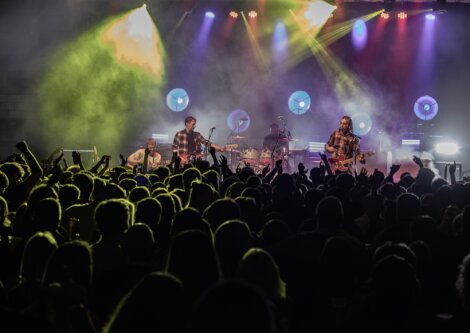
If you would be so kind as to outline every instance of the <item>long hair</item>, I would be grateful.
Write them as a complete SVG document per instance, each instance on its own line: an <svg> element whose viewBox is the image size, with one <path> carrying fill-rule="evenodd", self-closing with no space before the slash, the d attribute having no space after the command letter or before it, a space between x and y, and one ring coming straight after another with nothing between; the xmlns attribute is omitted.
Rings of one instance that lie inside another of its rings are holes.
<svg viewBox="0 0 470 333"><path fill-rule="evenodd" d="M350 132L353 133L353 122L351 117L350 116L346 116L346 115L342 117L341 120L343 120L343 119L348 121L349 122Z"/></svg>

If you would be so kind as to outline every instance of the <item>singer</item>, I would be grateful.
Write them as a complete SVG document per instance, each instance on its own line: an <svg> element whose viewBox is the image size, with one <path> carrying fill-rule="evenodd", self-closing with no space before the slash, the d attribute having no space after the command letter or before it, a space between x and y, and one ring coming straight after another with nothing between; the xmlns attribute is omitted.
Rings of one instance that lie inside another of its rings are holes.
<svg viewBox="0 0 470 333"><path fill-rule="evenodd" d="M146 166L146 170L150 170L158 167L161 161L161 155L157 151L157 144L156 140L152 138L147 138L146 148L141 148L132 154L127 158L127 166L132 167L139 164L144 164L146 159L147 161Z"/></svg>
<svg viewBox="0 0 470 333"><path fill-rule="evenodd" d="M188 163L188 159L191 155L197 158L202 156L202 145L207 146L213 147L218 151L225 151L225 148L218 145L204 138L201 133L194 131L196 125L197 119L191 116L185 117L185 128L175 134L173 142L173 153L175 153L181 158L182 164ZM212 127L211 130L215 130L215 127Z"/></svg>
<svg viewBox="0 0 470 333"><path fill-rule="evenodd" d="M359 137L353 134L353 123L351 117L347 116L343 116L340 121L340 125L338 129L332 132L329 138L325 145L325 150L332 154L333 159L339 159L343 160L347 165L346 161L352 162L354 159L362 163L365 163L365 159L364 155L360 151L360 146Z"/></svg>

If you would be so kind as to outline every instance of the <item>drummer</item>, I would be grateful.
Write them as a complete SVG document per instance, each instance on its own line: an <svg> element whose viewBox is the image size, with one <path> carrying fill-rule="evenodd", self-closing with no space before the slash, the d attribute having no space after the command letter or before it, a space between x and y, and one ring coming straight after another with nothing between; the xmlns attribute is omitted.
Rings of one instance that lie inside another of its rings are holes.
<svg viewBox="0 0 470 333"><path fill-rule="evenodd" d="M269 126L270 133L264 137L263 144L263 150L265 156L271 158L271 162L266 159L266 161L261 161L265 164L272 163L272 160L282 159L286 159L288 155L289 151L289 140L287 136L283 132L279 130L278 124L274 123Z"/></svg>

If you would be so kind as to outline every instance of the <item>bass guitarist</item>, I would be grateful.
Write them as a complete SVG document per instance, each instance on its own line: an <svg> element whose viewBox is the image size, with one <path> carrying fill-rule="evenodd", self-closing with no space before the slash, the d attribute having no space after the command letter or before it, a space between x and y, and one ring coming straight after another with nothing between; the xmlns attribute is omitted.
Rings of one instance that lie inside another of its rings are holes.
<svg viewBox="0 0 470 333"><path fill-rule="evenodd" d="M343 116L340 121L340 125L337 130L333 131L325 145L325 150L333 155L328 161L333 171L348 171L351 165L352 165L357 161L363 164L365 163L365 156L360 151L360 146L359 137L353 134L353 123L351 117L347 116Z"/></svg>
<svg viewBox="0 0 470 333"><path fill-rule="evenodd" d="M201 133L194 131L196 125L197 119L191 116L185 117L185 128L175 134L173 142L173 154L176 154L181 160L181 164L187 164L193 156L194 160L202 156L202 145L212 147L218 151L224 152L226 148L211 142L203 137Z"/></svg>

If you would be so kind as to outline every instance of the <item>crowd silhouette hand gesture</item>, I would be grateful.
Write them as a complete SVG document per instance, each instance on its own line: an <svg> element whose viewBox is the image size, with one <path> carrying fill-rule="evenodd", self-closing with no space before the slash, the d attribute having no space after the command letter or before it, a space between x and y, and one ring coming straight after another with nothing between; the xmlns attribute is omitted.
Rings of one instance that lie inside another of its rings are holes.
<svg viewBox="0 0 470 333"><path fill-rule="evenodd" d="M270 168L269 164L265 166L262 170L262 177L266 176L270 170Z"/></svg>
<svg viewBox="0 0 470 333"><path fill-rule="evenodd" d="M127 162L127 158L126 158L121 154L119 155L120 159L120 163L122 163L119 165L124 166Z"/></svg>
<svg viewBox="0 0 470 333"><path fill-rule="evenodd" d="M59 165L60 162L64 156L64 155L63 151L57 158L53 160L53 167L57 167L55 166Z"/></svg>
<svg viewBox="0 0 470 333"><path fill-rule="evenodd" d="M382 178L378 169L375 169L373 173L370 177L370 180L371 186L373 189L377 189L380 185Z"/></svg>
<svg viewBox="0 0 470 333"><path fill-rule="evenodd" d="M24 152L28 150L28 146L26 142L27 141L21 141L16 144L16 148L20 151L24 153Z"/></svg>
<svg viewBox="0 0 470 333"><path fill-rule="evenodd" d="M364 167L362 167L358 175L356 171L354 171L356 180L360 183L365 184L367 183L368 179L368 172L366 168Z"/></svg>
<svg viewBox="0 0 470 333"><path fill-rule="evenodd" d="M326 171L326 168L324 164L322 163L324 162L320 162L319 164L319 168L320 172L319 172L321 176L324 176Z"/></svg>
<svg viewBox="0 0 470 333"><path fill-rule="evenodd" d="M309 170L310 169L306 169L303 163L299 163L298 168L299 174L305 175Z"/></svg>
<svg viewBox="0 0 470 333"><path fill-rule="evenodd" d="M81 156L79 152L77 151L73 151L72 153L73 163L76 164L80 164L81 160Z"/></svg>
<svg viewBox="0 0 470 333"><path fill-rule="evenodd" d="M393 164L390 168L390 175L394 175L400 168L401 165L397 165Z"/></svg>
<svg viewBox="0 0 470 333"><path fill-rule="evenodd" d="M423 164L421 159L418 157L414 155L413 156L413 161L421 168L423 168Z"/></svg>
<svg viewBox="0 0 470 333"><path fill-rule="evenodd" d="M228 162L227 158L223 155L220 155L219 159L220 163L220 166L223 167L228 166Z"/></svg>
<svg viewBox="0 0 470 333"><path fill-rule="evenodd" d="M455 175L456 170L457 166L455 160L452 165L451 163L449 166L449 174L451 175Z"/></svg>
<svg viewBox="0 0 470 333"><path fill-rule="evenodd" d="M109 165L109 160L110 162L111 156L109 155L103 155L100 160L100 163L104 164Z"/></svg>

